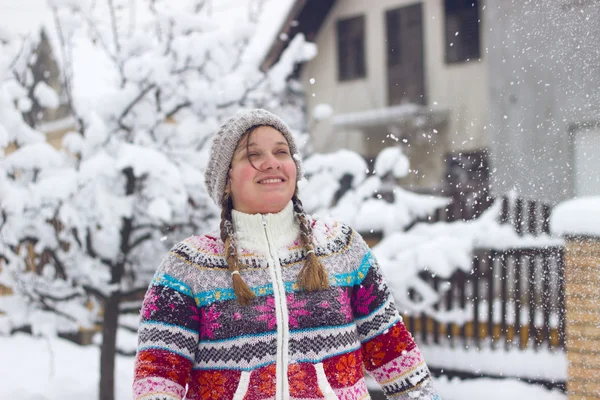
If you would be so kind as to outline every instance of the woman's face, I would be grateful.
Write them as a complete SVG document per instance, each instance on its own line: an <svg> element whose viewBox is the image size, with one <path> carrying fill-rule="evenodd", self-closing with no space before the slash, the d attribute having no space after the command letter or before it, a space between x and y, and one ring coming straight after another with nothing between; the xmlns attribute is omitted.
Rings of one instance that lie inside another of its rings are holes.
<svg viewBox="0 0 600 400"><path fill-rule="evenodd" d="M276 213L282 210L290 201L295 191L296 181L296 165L291 155L288 143L282 133L269 126L259 126L249 135L244 136L240 141L234 154L229 174L229 182L234 209L247 214L266 213Z"/></svg>

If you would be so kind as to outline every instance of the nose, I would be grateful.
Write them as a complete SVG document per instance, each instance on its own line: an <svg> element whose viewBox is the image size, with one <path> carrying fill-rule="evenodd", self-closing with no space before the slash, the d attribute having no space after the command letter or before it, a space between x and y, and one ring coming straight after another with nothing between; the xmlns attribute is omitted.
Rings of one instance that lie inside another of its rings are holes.
<svg viewBox="0 0 600 400"><path fill-rule="evenodd" d="M280 169L281 165L280 161L272 154L268 154L264 159L262 164L261 167L262 170L279 169Z"/></svg>

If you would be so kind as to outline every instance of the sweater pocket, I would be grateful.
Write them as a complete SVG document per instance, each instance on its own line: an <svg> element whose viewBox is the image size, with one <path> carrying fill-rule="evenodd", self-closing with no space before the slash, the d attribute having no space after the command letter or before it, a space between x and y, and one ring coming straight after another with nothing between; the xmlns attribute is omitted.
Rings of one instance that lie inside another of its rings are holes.
<svg viewBox="0 0 600 400"><path fill-rule="evenodd" d="M328 380L324 370L323 364L322 362L314 365L316 371L317 379L317 383L319 388L324 396L324 400L340 400L335 393Z"/></svg>

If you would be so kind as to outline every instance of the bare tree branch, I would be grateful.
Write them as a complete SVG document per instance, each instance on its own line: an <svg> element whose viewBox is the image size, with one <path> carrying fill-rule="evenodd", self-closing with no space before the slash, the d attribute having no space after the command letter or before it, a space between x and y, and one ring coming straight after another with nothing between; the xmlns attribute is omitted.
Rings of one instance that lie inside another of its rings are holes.
<svg viewBox="0 0 600 400"><path fill-rule="evenodd" d="M138 238L133 242L129 245L129 251L133 250L134 249L138 246L142 244L144 242L152 238L152 234L150 233L148 233Z"/></svg>
<svg viewBox="0 0 600 400"><path fill-rule="evenodd" d="M186 102L179 104L166 114L165 118L167 119L172 117L178 112L183 109L191 106L191 102L190 101L186 101Z"/></svg>
<svg viewBox="0 0 600 400"><path fill-rule="evenodd" d="M20 49L15 56L13 60L9 65L8 70L13 70L16 64L22 55L25 50L25 43L27 43L30 35L29 34L21 41L21 45Z"/></svg>
<svg viewBox="0 0 600 400"><path fill-rule="evenodd" d="M35 289L34 287L33 292L40 297L40 300L45 300L47 299L58 303L61 302L69 301L82 296L83 294L75 291L67 295L61 296L60 297L49 293L43 293L36 288Z"/></svg>
<svg viewBox="0 0 600 400"><path fill-rule="evenodd" d="M89 285L82 285L83 289L88 293L92 295L98 299L103 302L107 299L107 296L99 290Z"/></svg>
<svg viewBox="0 0 600 400"><path fill-rule="evenodd" d="M148 93L155 88L156 88L156 84L152 83L145 88L141 90L138 94L127 106L123 111L119 117L118 120L119 125L121 125L122 121L138 102Z"/></svg>
<svg viewBox="0 0 600 400"><path fill-rule="evenodd" d="M113 0L108 0L108 3L110 15L110 20L112 28L113 33L113 37L116 53L118 56L120 53L120 46L118 32L116 16L115 8L114 5Z"/></svg>

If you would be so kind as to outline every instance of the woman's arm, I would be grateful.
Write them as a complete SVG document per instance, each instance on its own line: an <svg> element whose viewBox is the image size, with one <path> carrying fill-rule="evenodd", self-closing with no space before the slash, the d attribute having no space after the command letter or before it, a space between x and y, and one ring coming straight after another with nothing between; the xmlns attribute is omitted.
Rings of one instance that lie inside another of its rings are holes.
<svg viewBox="0 0 600 400"><path fill-rule="evenodd" d="M358 271L358 283L354 285L352 296L352 308L361 343L363 362L365 368L381 385L387 397L391 399L407 399L440 400L432 385L430 373L422 356L410 333L406 330L378 264L365 243L363 242L365 249L364 255ZM357 233L359 241L363 241Z"/></svg>
<svg viewBox="0 0 600 400"><path fill-rule="evenodd" d="M133 399L156 400L179 400L184 397L186 385L189 381L198 342L199 322L200 318L191 288L183 279L176 277L174 271L185 268L173 254L169 253L164 259L154 277L145 296L141 310L141 319L138 332L138 346L135 364L133 392Z"/></svg>

